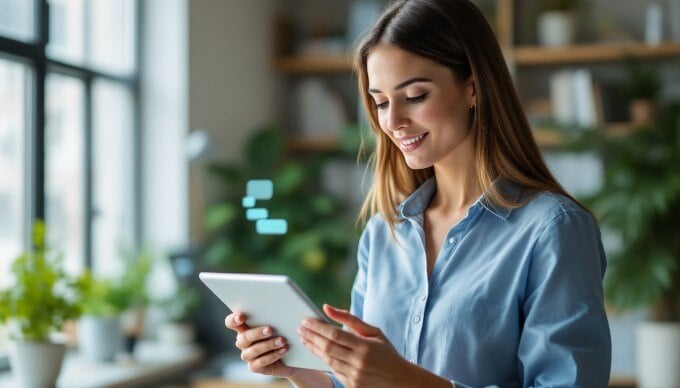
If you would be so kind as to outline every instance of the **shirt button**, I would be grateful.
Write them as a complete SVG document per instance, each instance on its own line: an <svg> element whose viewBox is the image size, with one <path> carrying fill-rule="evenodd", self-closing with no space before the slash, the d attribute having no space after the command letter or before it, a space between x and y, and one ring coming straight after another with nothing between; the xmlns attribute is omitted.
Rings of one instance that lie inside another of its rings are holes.
<svg viewBox="0 0 680 388"><path fill-rule="evenodd" d="M413 359L409 359L409 362L414 363L415 363L415 360Z"/></svg>
<svg viewBox="0 0 680 388"><path fill-rule="evenodd" d="M455 239L454 237L450 237L452 238L448 238L450 239L448 240L450 244L454 244L455 240Z"/></svg>
<svg viewBox="0 0 680 388"><path fill-rule="evenodd" d="M420 316L416 315L413 320L416 324L420 322Z"/></svg>

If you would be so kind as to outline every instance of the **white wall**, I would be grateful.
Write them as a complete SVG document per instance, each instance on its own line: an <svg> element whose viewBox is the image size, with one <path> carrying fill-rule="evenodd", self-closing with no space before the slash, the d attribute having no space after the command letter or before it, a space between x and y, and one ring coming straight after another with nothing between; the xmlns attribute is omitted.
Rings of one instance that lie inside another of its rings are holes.
<svg viewBox="0 0 680 388"><path fill-rule="evenodd" d="M241 159L244 141L255 127L274 121L277 111L280 88L279 78L272 69L273 47L272 23L278 4L277 0L191 0L189 4L189 129L205 129L212 138L211 159L222 161L236 161ZM212 200L211 194L215 191L209 181L209 177L202 173L203 166L199 164L191 168L190 195L190 228L192 241L203 241L203 216L206 204Z"/></svg>

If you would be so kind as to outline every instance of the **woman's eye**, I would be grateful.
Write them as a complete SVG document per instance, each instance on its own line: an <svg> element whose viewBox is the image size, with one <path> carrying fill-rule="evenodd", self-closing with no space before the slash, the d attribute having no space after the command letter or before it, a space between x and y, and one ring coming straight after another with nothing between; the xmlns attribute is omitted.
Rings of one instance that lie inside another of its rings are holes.
<svg viewBox="0 0 680 388"><path fill-rule="evenodd" d="M409 103L414 103L412 104L418 103L424 101L427 96L430 93L428 92L415 97L411 97L406 99Z"/></svg>
<svg viewBox="0 0 680 388"><path fill-rule="evenodd" d="M382 102L384 103L375 103L375 108L379 110L385 109L386 108L388 103L386 102Z"/></svg>

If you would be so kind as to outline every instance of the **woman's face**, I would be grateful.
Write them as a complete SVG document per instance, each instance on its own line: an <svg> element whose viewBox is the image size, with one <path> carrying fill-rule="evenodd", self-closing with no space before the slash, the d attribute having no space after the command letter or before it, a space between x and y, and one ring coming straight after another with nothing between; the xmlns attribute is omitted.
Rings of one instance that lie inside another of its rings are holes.
<svg viewBox="0 0 680 388"><path fill-rule="evenodd" d="M471 137L468 137L470 106L475 104L474 84L471 80L458 82L449 68L389 45L379 45L372 50L367 59L367 72L369 83L369 92L373 99L379 123L382 130L402 152L409 167L413 169L425 169L448 158L464 157L472 148Z"/></svg>

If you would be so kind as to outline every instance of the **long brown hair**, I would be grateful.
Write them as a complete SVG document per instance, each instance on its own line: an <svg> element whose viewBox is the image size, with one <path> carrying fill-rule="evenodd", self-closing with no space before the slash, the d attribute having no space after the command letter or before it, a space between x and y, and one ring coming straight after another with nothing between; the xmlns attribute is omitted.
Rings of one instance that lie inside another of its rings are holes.
<svg viewBox="0 0 680 388"><path fill-rule="evenodd" d="M376 136L376 148L371 161L374 172L374 181L358 217L364 221L376 212L380 212L392 229L399 221L397 206L423 182L434 174L433 167L414 171L407 165L399 149L380 128L373 102L368 92L367 58L376 45L391 45L447 67L452 71L457 80L473 79L476 86L476 111L471 122L477 170L476 178L487 199L496 205L507 208L517 208L529 200L518 203L508 198L492 183L499 177L531 193L547 191L564 195L579 203L565 191L549 171L541 155L521 106L500 48L489 25L477 7L467 0L399 0L390 5L356 48L354 64L358 77L359 90L370 125Z"/></svg>

